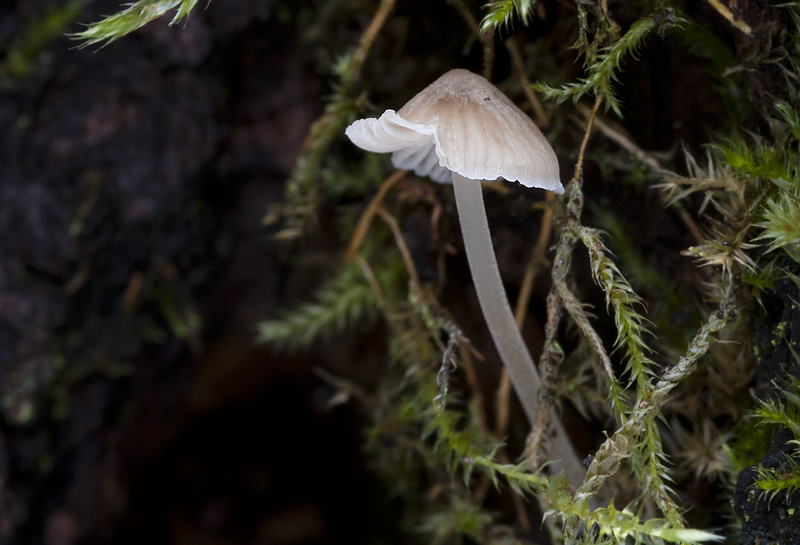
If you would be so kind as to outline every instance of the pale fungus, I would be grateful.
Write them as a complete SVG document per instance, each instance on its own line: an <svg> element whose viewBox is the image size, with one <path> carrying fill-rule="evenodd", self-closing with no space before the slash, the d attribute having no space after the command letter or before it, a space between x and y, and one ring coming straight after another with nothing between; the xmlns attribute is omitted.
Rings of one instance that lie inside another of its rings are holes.
<svg viewBox="0 0 800 545"><path fill-rule="evenodd" d="M346 134L354 144L368 151L385 153L391 151L394 167L410 170L441 183L453 182L456 203L469 265L481 308L494 342L530 423L536 422L540 381L538 373L517 326L506 296L496 260L483 201L481 182L501 178L527 186L563 193L557 158L553 150L534 122L487 80L466 70L456 69L445 74L419 93L398 111L387 110L380 117L356 121L347 128ZM556 469L565 471L574 483L580 483L583 475L580 462L559 418L552 414L553 454L562 460L552 462Z"/></svg>

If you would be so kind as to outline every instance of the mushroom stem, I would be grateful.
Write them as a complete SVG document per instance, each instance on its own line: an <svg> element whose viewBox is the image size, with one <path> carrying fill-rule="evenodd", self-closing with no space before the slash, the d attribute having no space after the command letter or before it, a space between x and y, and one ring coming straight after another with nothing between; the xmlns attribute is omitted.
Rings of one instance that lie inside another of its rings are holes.
<svg viewBox="0 0 800 545"><path fill-rule="evenodd" d="M540 381L539 375L516 323L505 292L496 259L483 200L481 183L477 180L466 179L454 172L452 174L457 209L468 262L482 312L500 357L507 369L510 378L522 406L531 425L536 422ZM562 456L560 460L551 460L551 466L555 472L564 471L576 486L582 482L584 473L579 459L558 415L554 411L550 419L553 435L551 439L551 453Z"/></svg>

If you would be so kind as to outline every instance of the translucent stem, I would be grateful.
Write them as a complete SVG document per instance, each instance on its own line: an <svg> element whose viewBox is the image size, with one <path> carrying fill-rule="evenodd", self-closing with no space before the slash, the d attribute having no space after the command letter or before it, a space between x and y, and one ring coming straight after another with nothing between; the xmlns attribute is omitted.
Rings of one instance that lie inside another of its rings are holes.
<svg viewBox="0 0 800 545"><path fill-rule="evenodd" d="M510 379L530 423L536 423L540 378L516 323L505 292L496 259L483 200L480 181L466 179L453 172L455 198L470 270L482 312L500 357L507 369ZM576 453L558 415L553 412L550 419L553 436L550 441L552 453L561 459L551 461L551 467L555 472L564 471L576 486L582 482L584 473Z"/></svg>

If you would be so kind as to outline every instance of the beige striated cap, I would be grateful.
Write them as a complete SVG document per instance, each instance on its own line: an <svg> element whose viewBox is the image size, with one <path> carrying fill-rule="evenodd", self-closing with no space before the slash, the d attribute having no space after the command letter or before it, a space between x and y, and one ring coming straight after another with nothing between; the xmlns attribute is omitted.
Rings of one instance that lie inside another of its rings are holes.
<svg viewBox="0 0 800 545"><path fill-rule="evenodd" d="M377 118L357 120L346 129L346 134L354 144L368 151L391 152L394 167L412 170L418 175L427 176L439 182L451 182L451 171L467 179L482 180L504 179L518 182L528 187L537 187L563 194L564 189L560 181L558 161L552 148L534 122L492 84L482 77L462 69L455 69L445 74L419 93L398 111L388 110Z"/></svg>

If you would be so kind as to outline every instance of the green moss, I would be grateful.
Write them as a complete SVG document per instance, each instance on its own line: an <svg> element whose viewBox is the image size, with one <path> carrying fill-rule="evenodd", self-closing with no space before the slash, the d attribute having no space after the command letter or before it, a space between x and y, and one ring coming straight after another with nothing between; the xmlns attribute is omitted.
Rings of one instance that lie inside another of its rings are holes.
<svg viewBox="0 0 800 545"><path fill-rule="evenodd" d="M598 54L587 68L588 75L578 82L565 85L560 88L556 88L545 84L537 84L533 87L546 97L555 99L559 104L571 98L573 102L590 93L603 100L606 109L611 109L617 116L622 117L621 106L614 93L612 83L618 78L617 74L624 59L630 56L635 56L638 49L647 35L658 27L655 17L645 17L633 24L626 34Z"/></svg>
<svg viewBox="0 0 800 545"><path fill-rule="evenodd" d="M169 12L175 11L169 25L173 25L188 17L191 11L197 4L197 0L139 0L130 4L123 10L109 16L98 22L92 23L83 31L73 34L72 38L81 42L81 47L104 43L106 45L121 38Z"/></svg>

